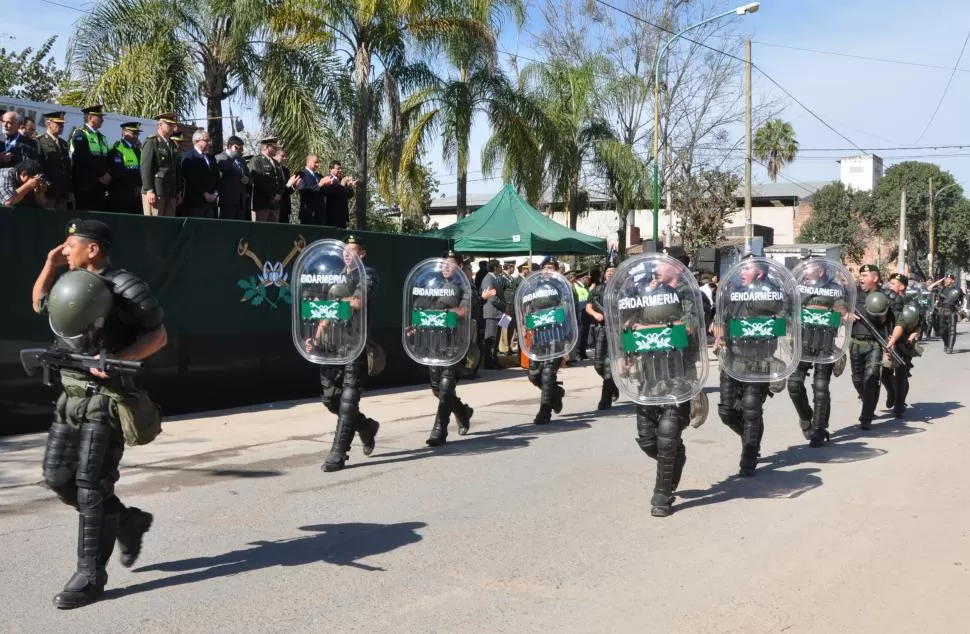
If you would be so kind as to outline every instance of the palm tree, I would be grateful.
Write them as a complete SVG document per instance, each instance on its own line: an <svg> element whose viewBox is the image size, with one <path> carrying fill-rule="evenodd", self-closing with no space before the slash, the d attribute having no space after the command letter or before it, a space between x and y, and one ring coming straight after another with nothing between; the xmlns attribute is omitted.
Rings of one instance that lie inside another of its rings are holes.
<svg viewBox="0 0 970 634"><path fill-rule="evenodd" d="M773 119L764 123L756 132L753 141L753 153L755 157L766 165L769 178L775 183L781 170L795 159L799 146L793 127L790 123L777 119Z"/></svg>
<svg viewBox="0 0 970 634"><path fill-rule="evenodd" d="M494 40L494 32L485 24L471 16L464 15L452 0L427 0L420 2L413 0L285 0L286 11L289 16L303 16L297 20L310 32L322 29L332 34L338 51L345 59L351 75L350 89L353 106L350 114L358 180L354 211L357 227L364 228L366 221L369 133L377 118L376 97L379 91L390 89L393 105L393 93L399 90L398 75L408 69L407 56L413 45L430 50L449 38L463 37L468 41L489 42Z"/></svg>
<svg viewBox="0 0 970 634"><path fill-rule="evenodd" d="M402 115L414 124L403 148L400 169L405 172L428 140L439 133L442 137L443 159L457 171L457 217L460 221L467 213L467 186L471 128L475 114L485 113L493 123L505 119L515 107L513 92L506 78L496 66L494 41L478 41L458 37L444 40L442 46L448 60L456 69L456 75L449 77L436 76L427 88L414 94L407 100ZM521 0L480 0L461 9L497 33L504 15L510 12L520 26L524 19L524 7Z"/></svg>
<svg viewBox="0 0 970 634"><path fill-rule="evenodd" d="M599 79L605 74L608 65L603 58L591 57L572 65L560 60L544 64L532 64L524 70L525 82L543 110L549 126L541 130L541 147L548 176L551 180L554 198L564 202L570 228L576 229L582 199L579 182L583 167L593 160L596 142L616 138L601 112L600 103L601 96Z"/></svg>
<svg viewBox="0 0 970 634"><path fill-rule="evenodd" d="M332 65L325 47L329 38L322 32L315 32L313 38L297 35L293 24L274 27L281 9L277 0L101 0L78 24L69 46L69 67L74 79L80 82L87 102L103 102L107 107L137 116L150 117L164 110L174 110L184 117L197 99L206 103L207 126L215 151L222 150L223 101L237 95L257 99L270 127L295 140L322 127L323 107L331 96L325 70Z"/></svg>
<svg viewBox="0 0 970 634"><path fill-rule="evenodd" d="M629 210L646 207L647 195L647 163L636 152L632 145L613 139L604 139L596 142L594 146L595 162L605 172L608 189L615 201L618 221L617 241L619 258L624 258L626 251L626 217Z"/></svg>

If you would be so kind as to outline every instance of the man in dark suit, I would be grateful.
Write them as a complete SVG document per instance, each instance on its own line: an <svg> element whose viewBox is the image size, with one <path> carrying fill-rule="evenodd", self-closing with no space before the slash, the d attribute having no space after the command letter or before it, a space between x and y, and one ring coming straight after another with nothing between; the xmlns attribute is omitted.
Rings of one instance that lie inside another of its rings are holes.
<svg viewBox="0 0 970 634"><path fill-rule="evenodd" d="M357 183L357 179L343 179L341 164L337 160L330 163L330 174L323 179L321 184L326 200L326 208L325 215L328 225L340 228L346 228L349 221L349 199L354 196L354 188Z"/></svg>
<svg viewBox="0 0 970 634"><path fill-rule="evenodd" d="M243 158L243 142L238 136L231 136L227 142L225 151L215 157L220 174L219 189L219 215L220 219L237 220L252 220L247 200L247 189L250 181L248 166Z"/></svg>
<svg viewBox="0 0 970 634"><path fill-rule="evenodd" d="M276 153L275 158L279 165L283 176L284 186L280 203L279 222L286 224L291 223L292 205L292 195L298 188L301 181L299 174L292 175L289 168L286 166L287 156L285 149L278 147Z"/></svg>
<svg viewBox="0 0 970 634"><path fill-rule="evenodd" d="M17 111L9 111L2 114L3 146L0 152L0 168L7 167L12 167L18 164L25 158L37 158L38 151L37 142L19 132L21 119Z"/></svg>
<svg viewBox="0 0 970 634"><path fill-rule="evenodd" d="M216 218L220 173L214 157L208 153L210 138L207 132L203 129L199 129L192 136L194 147L183 154L181 160L181 171L185 182L183 209L182 216L189 217Z"/></svg>
<svg viewBox="0 0 970 634"><path fill-rule="evenodd" d="M312 154L307 156L305 168L299 172L301 182L298 188L300 196L300 206L299 215L301 224L310 225L326 225L326 210L324 194L321 188L322 175L317 171L319 167L319 159L317 155Z"/></svg>

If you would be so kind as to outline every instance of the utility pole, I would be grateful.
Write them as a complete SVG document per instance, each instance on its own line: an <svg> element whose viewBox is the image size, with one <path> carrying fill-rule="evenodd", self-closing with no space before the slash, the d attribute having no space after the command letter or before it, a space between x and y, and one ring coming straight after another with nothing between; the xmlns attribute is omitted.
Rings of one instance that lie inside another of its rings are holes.
<svg viewBox="0 0 970 634"><path fill-rule="evenodd" d="M901 192L900 218L899 225L899 239L897 263L897 272L901 273L905 273L906 227L906 191L904 188Z"/></svg>
<svg viewBox="0 0 970 634"><path fill-rule="evenodd" d="M934 263L935 257L935 223L934 202L933 179L931 176L929 179L929 197L928 220L928 237L929 247L928 262L929 270L927 274L929 278L933 278L935 274Z"/></svg>
<svg viewBox="0 0 970 634"><path fill-rule="evenodd" d="M751 252L753 239L752 206L751 180L752 162L752 61L751 40L746 38L745 45L746 56L745 73L745 167L744 186L745 224L744 231L746 252Z"/></svg>

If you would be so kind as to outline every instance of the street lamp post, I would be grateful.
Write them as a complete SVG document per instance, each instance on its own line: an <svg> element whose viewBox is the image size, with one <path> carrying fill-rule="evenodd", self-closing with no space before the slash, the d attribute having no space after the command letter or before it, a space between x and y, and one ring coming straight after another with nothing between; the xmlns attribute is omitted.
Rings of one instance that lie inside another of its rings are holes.
<svg viewBox="0 0 970 634"><path fill-rule="evenodd" d="M716 20L732 15L737 15L741 16L757 12L760 7L760 2L753 2L714 16L696 24L684 28L669 39L663 46L656 56L655 69L653 160L653 239L655 243L658 239L659 229L659 201L660 197L659 184L659 136L660 114L660 63L672 43L686 33ZM668 208L667 213L671 213Z"/></svg>

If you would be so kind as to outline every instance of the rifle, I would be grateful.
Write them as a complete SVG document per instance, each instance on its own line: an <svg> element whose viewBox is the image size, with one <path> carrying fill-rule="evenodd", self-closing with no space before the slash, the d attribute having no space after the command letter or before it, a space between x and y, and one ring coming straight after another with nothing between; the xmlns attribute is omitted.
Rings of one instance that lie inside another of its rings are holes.
<svg viewBox="0 0 970 634"><path fill-rule="evenodd" d="M860 319L864 326L885 351L888 352L893 362L898 366L906 366L906 363L895 349L889 347L887 341L866 316L857 309L854 312L857 318Z"/></svg>
<svg viewBox="0 0 970 634"><path fill-rule="evenodd" d="M105 351L98 357L77 354L55 349L36 348L21 350L20 355L23 368L28 376L34 376L39 368L43 370L43 381L45 385L53 385L52 370L72 369L87 373L91 369L95 368L107 374L128 377L138 374L143 370L143 364L139 361L126 361L108 358Z"/></svg>

